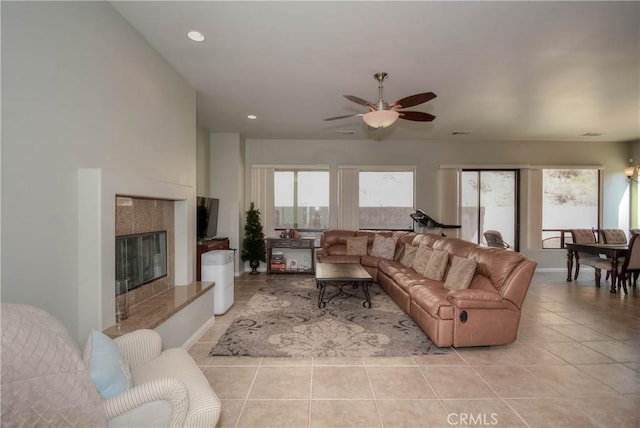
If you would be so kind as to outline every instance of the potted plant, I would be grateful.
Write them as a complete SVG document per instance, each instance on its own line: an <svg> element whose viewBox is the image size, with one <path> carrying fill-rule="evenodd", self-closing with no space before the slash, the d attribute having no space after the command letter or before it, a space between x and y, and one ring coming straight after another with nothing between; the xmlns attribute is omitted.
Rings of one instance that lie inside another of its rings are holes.
<svg viewBox="0 0 640 428"><path fill-rule="evenodd" d="M249 261L249 265L253 270L249 273L253 275L258 274L257 269L261 261L266 262L265 236L264 235L260 219L260 211L254 207L254 202L251 201L250 208L246 213L245 234L242 245L241 258L244 261Z"/></svg>

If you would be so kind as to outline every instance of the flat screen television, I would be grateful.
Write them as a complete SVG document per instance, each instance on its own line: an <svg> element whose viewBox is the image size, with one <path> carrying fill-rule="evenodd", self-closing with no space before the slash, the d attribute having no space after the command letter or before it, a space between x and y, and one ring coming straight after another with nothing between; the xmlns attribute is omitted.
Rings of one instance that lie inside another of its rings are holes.
<svg viewBox="0 0 640 428"><path fill-rule="evenodd" d="M216 238L217 233L219 199L215 198L201 197L197 197L197 240L199 241Z"/></svg>

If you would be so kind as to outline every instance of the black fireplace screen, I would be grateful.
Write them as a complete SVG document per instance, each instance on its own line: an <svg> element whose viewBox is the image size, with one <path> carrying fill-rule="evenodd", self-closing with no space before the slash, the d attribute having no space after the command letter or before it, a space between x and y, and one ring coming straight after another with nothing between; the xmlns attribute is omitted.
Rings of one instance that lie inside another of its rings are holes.
<svg viewBox="0 0 640 428"><path fill-rule="evenodd" d="M116 236L116 284L126 284L126 287L116 287L116 296L163 277L167 276L167 231L162 231L155 232L120 236Z"/></svg>

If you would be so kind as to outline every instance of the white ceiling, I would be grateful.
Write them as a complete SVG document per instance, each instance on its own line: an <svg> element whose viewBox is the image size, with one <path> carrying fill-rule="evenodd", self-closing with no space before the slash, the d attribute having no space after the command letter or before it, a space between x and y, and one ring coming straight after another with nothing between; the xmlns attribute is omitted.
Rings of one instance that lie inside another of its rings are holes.
<svg viewBox="0 0 640 428"><path fill-rule="evenodd" d="M640 2L295 2L152 2L113 2L114 7L158 50L198 92L198 123L211 132L239 132L248 138L341 139L423 139L620 141L640 139ZM382 131L369 131L358 117L325 123L322 118L364 112L366 108L342 98L343 93L376 102L378 93L373 74L382 70L389 74L383 95L388 102L416 93L432 91L438 95L434 100L410 109L437 115L433 123L401 121ZM184 36L192 28L206 35L206 42L194 43ZM470 135L452 136L453 131L471 131ZM247 120L247 114L256 114L258 120ZM584 133L602 133L595 137L584 137Z"/></svg>

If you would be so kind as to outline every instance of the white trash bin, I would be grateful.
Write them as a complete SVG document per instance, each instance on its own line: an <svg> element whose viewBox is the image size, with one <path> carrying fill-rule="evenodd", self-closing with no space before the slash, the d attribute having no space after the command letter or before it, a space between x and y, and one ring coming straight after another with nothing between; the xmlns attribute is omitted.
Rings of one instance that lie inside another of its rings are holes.
<svg viewBox="0 0 640 428"><path fill-rule="evenodd" d="M234 303L234 250L213 250L208 252L203 253L201 257L201 280L205 282L215 281L214 292L214 314L219 315L224 314Z"/></svg>

